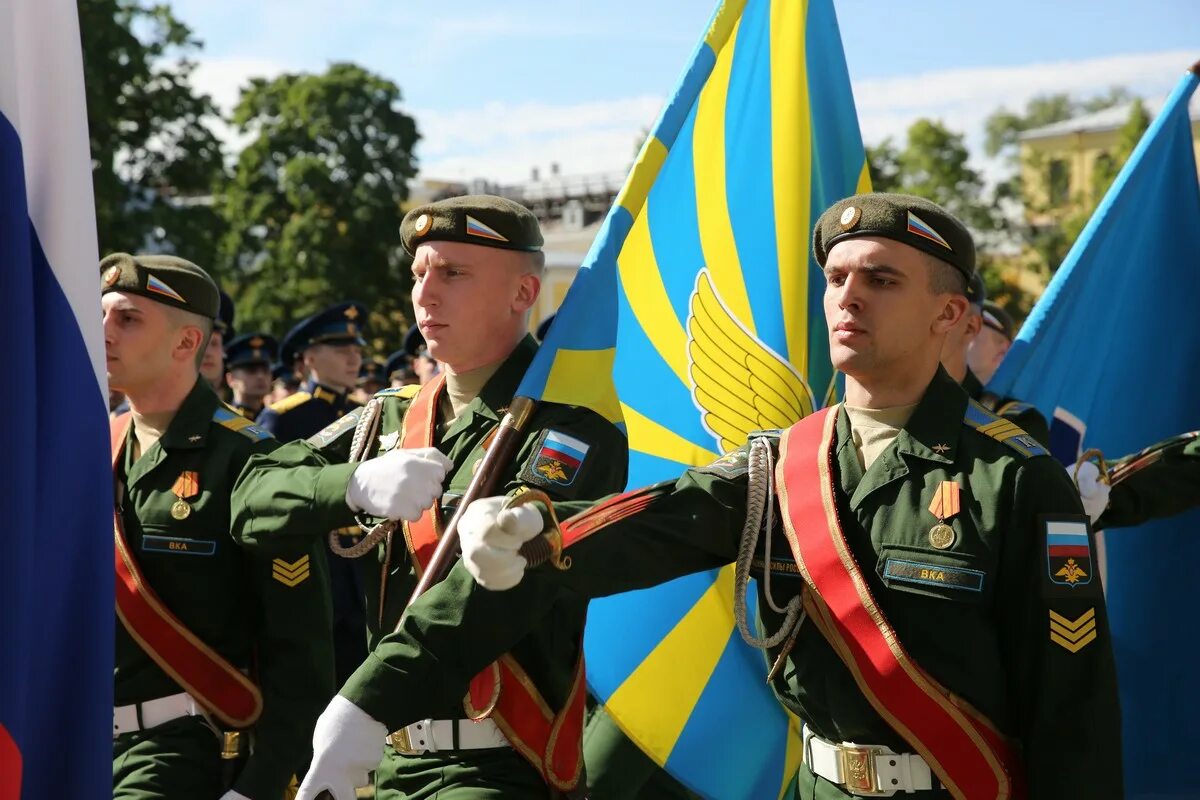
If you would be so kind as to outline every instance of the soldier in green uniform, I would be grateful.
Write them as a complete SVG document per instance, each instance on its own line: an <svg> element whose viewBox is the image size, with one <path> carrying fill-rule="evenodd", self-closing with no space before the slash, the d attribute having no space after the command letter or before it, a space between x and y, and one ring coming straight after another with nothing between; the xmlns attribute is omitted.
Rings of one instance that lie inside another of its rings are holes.
<svg viewBox="0 0 1200 800"><path fill-rule="evenodd" d="M382 390L363 411L356 412L302 443L286 446L254 464L235 492L248 536L270 540L294 521L311 521L321 532L353 523L352 509L363 509L378 517L410 520L403 530L388 535L362 559L371 647L394 629L420 574L417 562L463 495L538 346L526 332L529 310L537 300L544 260L538 220L523 206L499 197L469 195L414 208L401 224L403 246L413 257L413 306L430 355L446 368L425 385ZM384 699L357 695L334 698L314 736L315 757L299 797L330 789L339 800L348 800L376 766L376 798L475 798L546 797L571 786L575 773L564 774L547 754L557 747L578 763L584 689L579 664L586 602L564 596L531 611L535 628L507 648L522 686L500 683L498 713L486 716L487 697L468 712L463 698L486 663L472 674L443 671L431 662L436 681L399 682L394 688L420 705L421 713L389 728L371 718ZM624 487L627 458L625 438L613 425L589 410L542 402L524 427L524 439L514 460L501 473L499 485L506 494L532 486L557 499L595 498ZM400 485L365 486L358 482L378 469L405 475L432 460L449 468L432 488L442 495L437 522L427 500ZM468 579L442 593L446 606L471 605L488 596ZM369 433L361 467L350 478L352 441L360 424ZM534 745L527 736L530 713L548 739ZM508 705L523 686L534 700ZM344 750L356 756L352 763L337 760Z"/></svg>
<svg viewBox="0 0 1200 800"><path fill-rule="evenodd" d="M1112 798L1122 796L1120 713L1103 594L1091 557L1093 540L1077 494L1064 470L1031 437L972 401L938 364L944 337L966 311L965 284L974 267L974 244L962 224L933 203L902 195L870 194L847 198L825 212L814 231L814 250L826 276L825 310L832 363L847 376L845 404L815 414L785 431L752 435L750 443L708 467L690 470L681 479L611 498L591 508L585 503L525 503L490 497L471 504L461 523L463 560L444 583L412 606L400 631L385 640L342 693L373 700L373 715L393 725L412 718L419 704L394 688L399 677L435 682L435 671L468 672L522 635L531 622L521 613L562 593L586 598L644 587L736 561L740 580L771 571L773 597L760 579L758 607L774 692L804 723L804 761L788 796L825 799L861 796L950 797ZM441 592L466 579L465 572L496 591L492 597L448 614ZM775 526L763 528L764 504L749 515L754 497L773 503Z"/></svg>
<svg viewBox="0 0 1200 800"><path fill-rule="evenodd" d="M218 313L213 325L213 330L200 364L200 373L223 401L228 397L229 388L225 382L225 365L224 350L225 342L237 336L234 325L235 305L231 297L223 290L219 288L219 306Z"/></svg>
<svg viewBox="0 0 1200 800"><path fill-rule="evenodd" d="M361 405L350 394L358 381L368 309L360 303L346 302L328 307L306 318L292 328L281 343L280 350L300 364L307 379L299 391L267 407L258 418L258 423L282 442L301 440L313 435ZM341 559L333 559L328 564L333 605L333 629L336 679L342 683L366 656L365 617L362 581L353 566ZM343 538L343 544L350 545L350 539Z"/></svg>
<svg viewBox="0 0 1200 800"><path fill-rule="evenodd" d="M1108 489L1100 484L1106 495L1107 505L1096 523L1097 528L1112 528L1138 525L1151 520L1170 517L1200 506L1200 436L1194 433L1189 437L1177 437L1177 441L1169 440L1147 449L1160 452L1150 463ZM1111 465L1110 471L1119 469L1128 462L1141 458L1142 454L1135 454L1121 459Z"/></svg>
<svg viewBox="0 0 1200 800"><path fill-rule="evenodd" d="M973 350L974 343L987 332L992 336L999 336L994 328L995 310L985 313L986 287L979 272L975 272L969 282L966 296L969 302L966 314L947 336L941 359L942 365L950 375L962 385L968 396L999 416L1011 420L1045 447L1049 447L1049 427L1044 417L1035 406L1008 397L1002 398L984 390L984 383L971 368L972 354L979 360L981 351ZM995 368L989 367L988 380ZM1002 350L1007 353L1008 338Z"/></svg>
<svg viewBox="0 0 1200 800"><path fill-rule="evenodd" d="M278 344L274 337L261 332L254 332L240 335L230 340L225 347L226 379L232 393L229 404L245 418L255 420L264 408L264 400L271 391L271 365L278 356Z"/></svg>
<svg viewBox="0 0 1200 800"><path fill-rule="evenodd" d="M128 395L131 412L114 420L114 474L117 515L117 612L114 678L113 797L122 799L279 800L308 755L308 733L333 687L332 654L328 636L329 598L316 543L299 537L281 537L250 548L243 544L228 501L234 482L253 454L267 454L278 445L271 436L221 403L197 370L217 310L218 288L198 266L174 257L113 254L100 262L108 381Z"/></svg>

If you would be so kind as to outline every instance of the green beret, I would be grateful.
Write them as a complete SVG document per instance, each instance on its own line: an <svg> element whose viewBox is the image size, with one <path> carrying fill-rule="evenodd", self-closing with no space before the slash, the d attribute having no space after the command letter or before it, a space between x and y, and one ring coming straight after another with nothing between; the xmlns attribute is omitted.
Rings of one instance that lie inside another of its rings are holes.
<svg viewBox="0 0 1200 800"><path fill-rule="evenodd" d="M830 249L840 241L860 237L879 237L894 240L923 251L955 267L969 280L975 269L975 247L971 234L960 221L940 206L922 198L901 194L865 193L842 200L825 211L815 225L813 246L817 263L824 267Z"/></svg>
<svg viewBox="0 0 1200 800"><path fill-rule="evenodd" d="M983 318L983 324L1001 334L1010 341L1014 338L1015 330L1015 322L1004 308L993 302L988 301L983 304L982 314Z"/></svg>
<svg viewBox="0 0 1200 800"><path fill-rule="evenodd" d="M469 195L449 198L417 207L407 213L401 224L401 237L404 250L413 255L420 244L433 241L449 241L522 251L536 251L542 249L543 239L537 218L521 204L503 197L488 195Z"/></svg>
<svg viewBox="0 0 1200 800"><path fill-rule="evenodd" d="M975 270L968 279L966 294L967 298L971 304L981 307L986 300L987 296L986 287L981 272Z"/></svg>
<svg viewBox="0 0 1200 800"><path fill-rule="evenodd" d="M214 319L218 316L220 305L219 290L212 278L200 267L183 259L166 255L132 255L125 253L114 253L105 257L100 263L102 295L116 291L144 296L161 303Z"/></svg>

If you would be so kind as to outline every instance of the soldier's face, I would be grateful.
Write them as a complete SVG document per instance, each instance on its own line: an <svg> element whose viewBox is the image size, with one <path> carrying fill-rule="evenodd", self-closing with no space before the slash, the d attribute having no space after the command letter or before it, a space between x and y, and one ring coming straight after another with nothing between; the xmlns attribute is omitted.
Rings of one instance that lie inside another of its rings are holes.
<svg viewBox="0 0 1200 800"><path fill-rule="evenodd" d="M967 359L968 365L982 383L986 384L991 378L999 367L1011 344L1009 340L1001 333L985 325L970 345L967 352Z"/></svg>
<svg viewBox="0 0 1200 800"><path fill-rule="evenodd" d="M265 364L252 364L232 368L228 374L229 385L240 399L258 400L266 396L271 390L271 374L269 366Z"/></svg>
<svg viewBox="0 0 1200 800"><path fill-rule="evenodd" d="M349 390L357 384L359 370L362 363L362 347L357 344L318 344L306 349L304 356L305 367L314 374L319 382L344 390Z"/></svg>
<svg viewBox="0 0 1200 800"><path fill-rule="evenodd" d="M136 393L152 386L170 370L174 362L172 355L176 339L174 326L164 306L141 296L111 291L102 297L103 324L105 339L107 375L110 387L127 393Z"/></svg>
<svg viewBox="0 0 1200 800"><path fill-rule="evenodd" d="M540 286L540 278L532 273L528 254L455 242L431 242L419 246L412 267L414 283L412 296L416 319L433 359L446 364L453 372L461 372L495 362L507 356L524 331L527 312L536 300Z"/></svg>
<svg viewBox="0 0 1200 800"><path fill-rule="evenodd" d="M961 318L968 304L964 296L934 292L931 283L931 259L920 251L901 243L882 238L864 237L839 242L830 250L825 267L826 285L824 304L832 362L835 368L855 377L924 367L938 360L945 335Z"/></svg>
<svg viewBox="0 0 1200 800"><path fill-rule="evenodd" d="M218 386L224 371L223 336L220 330L214 329L211 335L200 365L200 372L214 387Z"/></svg>

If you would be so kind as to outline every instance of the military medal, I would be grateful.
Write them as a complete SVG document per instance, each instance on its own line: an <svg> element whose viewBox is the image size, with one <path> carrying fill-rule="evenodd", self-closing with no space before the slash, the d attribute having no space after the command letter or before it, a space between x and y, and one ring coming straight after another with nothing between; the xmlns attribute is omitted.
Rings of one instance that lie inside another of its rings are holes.
<svg viewBox="0 0 1200 800"><path fill-rule="evenodd" d="M171 505L171 516L177 520L184 520L192 513L192 507L187 501L199 495L198 473L194 471L185 471L180 474L172 488L172 493L176 495L178 499Z"/></svg>
<svg viewBox="0 0 1200 800"><path fill-rule="evenodd" d="M959 513L960 509L960 485L954 481L942 481L939 486L929 507L929 511L938 519L938 523L931 528L928 534L930 545L936 549L942 550L950 548L956 540L955 530L945 521Z"/></svg>

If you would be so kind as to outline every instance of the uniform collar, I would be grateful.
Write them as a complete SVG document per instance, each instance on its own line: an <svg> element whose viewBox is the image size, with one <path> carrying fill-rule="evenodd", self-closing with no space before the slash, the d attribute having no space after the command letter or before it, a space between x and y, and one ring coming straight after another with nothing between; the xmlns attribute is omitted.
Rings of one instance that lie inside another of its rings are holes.
<svg viewBox="0 0 1200 800"><path fill-rule="evenodd" d="M970 398L977 400L983 395L984 387L976 375L968 367L964 378L961 384L963 389Z"/></svg>
<svg viewBox="0 0 1200 800"><path fill-rule="evenodd" d="M159 442L165 450L200 448L204 446L214 412L220 402L218 398L206 381L198 378L196 383L181 405Z"/></svg>
<svg viewBox="0 0 1200 800"><path fill-rule="evenodd" d="M348 393L310 379L303 385L302 390L308 393L313 399L320 400L334 407L339 407L345 404Z"/></svg>
<svg viewBox="0 0 1200 800"><path fill-rule="evenodd" d="M897 438L899 452L910 454L923 459L945 463L952 463L956 455L964 417L969 398L964 388L955 382L940 365L938 370L910 419Z"/></svg>
<svg viewBox="0 0 1200 800"><path fill-rule="evenodd" d="M475 417L481 417L495 422L499 422L513 398L538 348L537 341L527 334L517 345L483 387L479 394L466 408L442 436L442 441L447 441L472 425Z"/></svg>
<svg viewBox="0 0 1200 800"><path fill-rule="evenodd" d="M895 440L864 473L859 465L851 443L848 416L841 408L838 421L838 459L843 491L850 495L851 508L857 510L871 494L882 487L910 474L909 459L917 459L952 465L957 453L968 398L962 388L940 366L910 418Z"/></svg>

